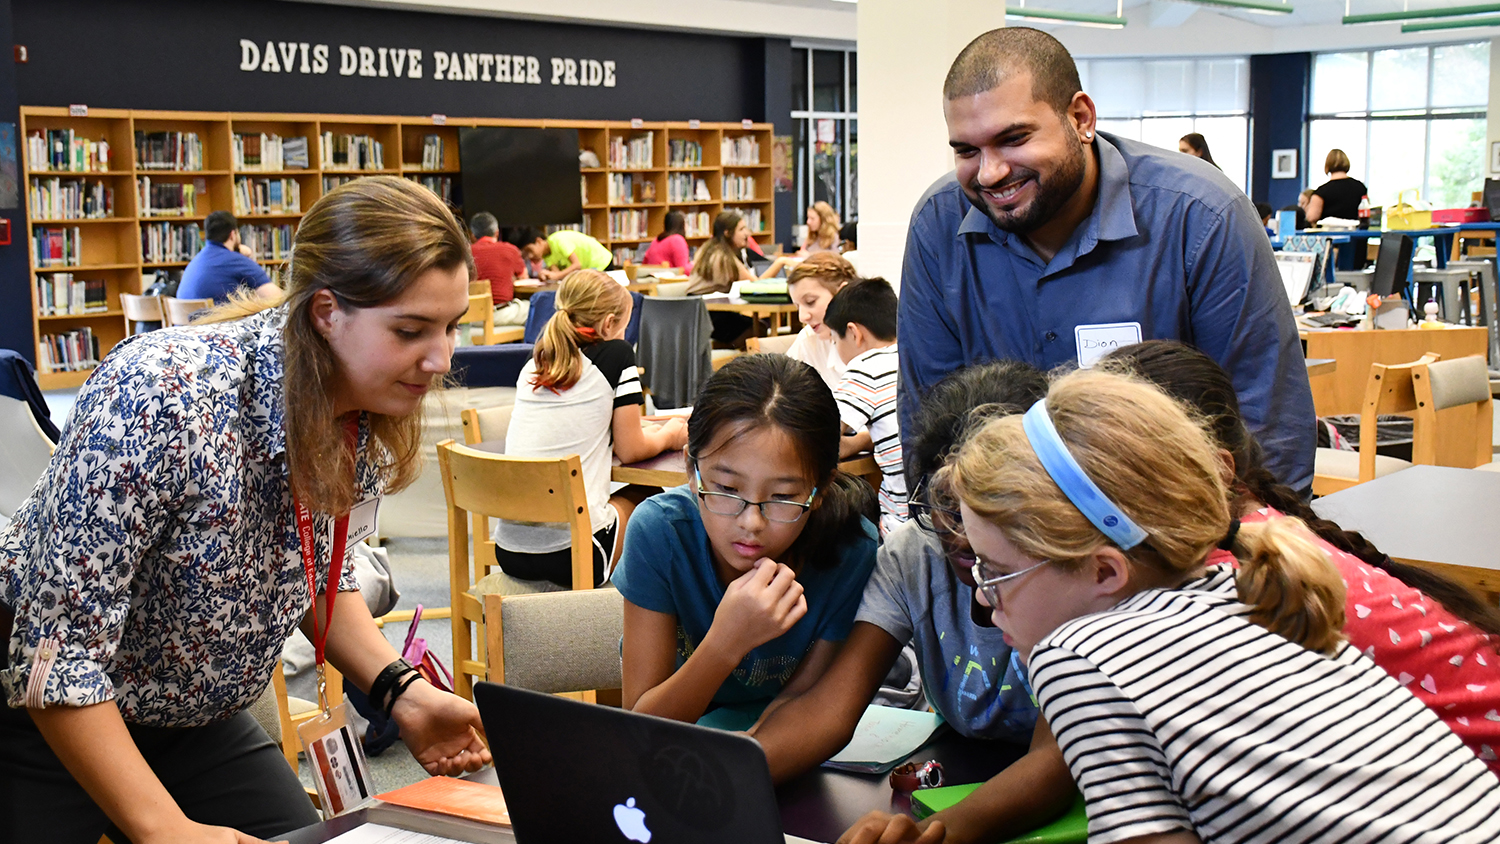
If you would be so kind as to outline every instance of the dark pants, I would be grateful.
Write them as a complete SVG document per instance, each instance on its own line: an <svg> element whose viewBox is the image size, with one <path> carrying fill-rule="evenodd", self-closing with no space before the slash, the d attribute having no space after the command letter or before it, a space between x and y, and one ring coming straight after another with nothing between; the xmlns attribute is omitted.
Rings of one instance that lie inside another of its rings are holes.
<svg viewBox="0 0 1500 844"><path fill-rule="evenodd" d="M320 820L301 784L277 746L247 711L225 721L194 728L127 727L143 757L188 818L199 823L233 828L267 840ZM117 844L128 842L61 764L24 709L11 709L0 703L0 844L47 842L59 844L96 844L105 833Z"/></svg>

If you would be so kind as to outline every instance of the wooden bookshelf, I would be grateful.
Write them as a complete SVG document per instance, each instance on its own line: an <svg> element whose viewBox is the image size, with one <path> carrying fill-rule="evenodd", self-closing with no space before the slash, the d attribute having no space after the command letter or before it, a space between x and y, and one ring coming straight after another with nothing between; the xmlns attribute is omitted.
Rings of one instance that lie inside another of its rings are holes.
<svg viewBox="0 0 1500 844"><path fill-rule="evenodd" d="M67 108L25 106L20 111L28 217L27 248L40 229L78 229L78 263L68 266L40 263L31 251L33 332L38 341L38 382L46 390L81 386L91 370L49 371L42 366L41 338L87 328L97 340L100 359L128 334L119 295L140 293L156 270L181 270L187 260L146 260L142 237L150 226L201 226L207 214L221 209L235 213L243 229L274 232L286 225L293 233L301 217L324 194L325 179L343 180L374 174L394 174L422 183L457 206L460 173L458 135L463 126L520 126L578 128L581 149L593 150L602 166L580 169L585 201L581 225L619 255L655 237L669 209L706 215L709 222L723 210L759 209L763 223L755 239L770 244L774 229L770 156L772 131L770 124L655 122L634 126L629 121L552 121L449 117L441 125L426 117L89 109L87 116L73 117ZM39 183L54 179L106 187L113 195L112 213L104 217L61 218L33 213L32 193ZM45 161L32 161L28 137L51 130L72 130L76 139L109 143L110 155L106 168L83 171L49 169ZM43 314L37 279L71 272L77 281L104 281L104 309L86 313ZM307 140L307 168L246 163L234 153L238 136ZM164 133L193 133L201 149L179 167L145 160L137 153L137 132L164 139ZM237 189L266 181L295 181L300 201L296 207L244 213L236 204ZM340 136L371 139L381 145L380 164L328 160L325 139L331 135L341 149ZM170 193L191 185L194 203L180 212L143 208L140 191L144 179ZM721 165L722 141L748 136L758 140L761 163ZM704 181L709 199L668 200L668 180L685 175ZM755 197L729 202L723 201L724 174L755 178ZM636 155L619 167L611 166L610 151L650 137L650 156ZM636 213L645 228L612 236L611 214ZM673 163L672 141L700 145L701 160ZM286 269L286 257L266 248L256 258L270 272ZM609 187L613 176L629 176L632 195L611 197ZM440 141L441 155L423 155L432 137ZM694 248L706 239L706 232L688 238Z"/></svg>

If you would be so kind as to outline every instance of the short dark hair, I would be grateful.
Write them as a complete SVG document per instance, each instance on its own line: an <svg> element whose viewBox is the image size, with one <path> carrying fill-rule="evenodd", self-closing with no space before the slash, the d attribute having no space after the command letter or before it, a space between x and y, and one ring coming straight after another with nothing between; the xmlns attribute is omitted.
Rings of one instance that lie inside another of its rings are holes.
<svg viewBox="0 0 1500 844"><path fill-rule="evenodd" d="M1007 27L989 31L977 37L962 50L951 66L944 83L944 100L976 95L995 88L1006 78L1018 72L1029 71L1033 78L1032 94L1034 99L1048 103L1059 114L1065 112L1075 95L1082 90L1076 65L1065 47L1055 37L1035 29L1020 27Z"/></svg>
<svg viewBox="0 0 1500 844"><path fill-rule="evenodd" d="M857 221L851 221L844 224L839 233L839 237L841 241L853 244L857 244Z"/></svg>
<svg viewBox="0 0 1500 844"><path fill-rule="evenodd" d="M499 226L496 218L492 213L482 211L473 216L470 223L470 229L475 239L490 236L498 236Z"/></svg>
<svg viewBox="0 0 1500 844"><path fill-rule="evenodd" d="M1275 213L1271 205L1264 202L1255 202L1255 207L1257 212L1263 221L1270 217Z"/></svg>
<svg viewBox="0 0 1500 844"><path fill-rule="evenodd" d="M972 364L950 373L931 387L923 396L915 417L909 446L904 451L909 488L915 488L917 480L938 471L948 456L961 446L968 432L990 419L1024 412L1047 394L1048 382L1045 373L1029 363L1014 360Z"/></svg>
<svg viewBox="0 0 1500 844"><path fill-rule="evenodd" d="M889 282L879 277L854 281L840 289L829 302L824 315L824 323L840 337L844 336L850 323L859 324L882 341L896 340L898 298Z"/></svg>
<svg viewBox="0 0 1500 844"><path fill-rule="evenodd" d="M233 214L227 211L214 211L207 216L204 223L205 235L208 241L222 244L226 242L229 237L237 228L237 220Z"/></svg>
<svg viewBox="0 0 1500 844"><path fill-rule="evenodd" d="M679 210L667 211L663 221L663 231L656 236L655 240L659 241L672 234L685 235L685 214Z"/></svg>
<svg viewBox="0 0 1500 844"><path fill-rule="evenodd" d="M532 226L517 228L512 244L520 248L530 245L539 239L546 240L546 234L542 229Z"/></svg>

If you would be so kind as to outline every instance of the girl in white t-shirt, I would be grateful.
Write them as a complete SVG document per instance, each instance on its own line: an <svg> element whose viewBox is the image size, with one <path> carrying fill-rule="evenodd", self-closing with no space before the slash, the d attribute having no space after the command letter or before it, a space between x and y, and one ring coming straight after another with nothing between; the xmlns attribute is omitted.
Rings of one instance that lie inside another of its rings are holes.
<svg viewBox="0 0 1500 844"><path fill-rule="evenodd" d="M644 402L633 348L622 339L631 315L633 301L626 288L598 270L579 270L566 277L558 291L555 311L536 343L533 356L519 375L515 406L506 439L506 453L511 456L552 458L578 454L581 460L594 537L594 580L601 583L624 538L623 526L639 498L625 494L610 495L611 452L630 464L687 444L687 428L682 418L643 427L640 410ZM518 579L548 581L565 588L572 587L570 539L566 526L500 521L493 528L497 561L505 573Z"/></svg>
<svg viewBox="0 0 1500 844"><path fill-rule="evenodd" d="M854 268L845 258L833 252L817 252L809 256L788 274L788 293L798 308L798 315L803 327L785 354L813 366L832 390L842 379L846 367L835 347L834 337L823 322L826 309L835 294L847 284L857 278Z"/></svg>
<svg viewBox="0 0 1500 844"><path fill-rule="evenodd" d="M975 552L977 590L1009 642L1025 656L1043 714L1088 805L1090 843L1500 841L1500 782L1430 709L1342 638L1345 581L1298 519L1239 524L1228 510L1228 473L1217 444L1181 404L1136 378L1093 370L1064 375L1028 413L990 421L972 435L937 481L958 494L965 534ZM1204 565L1216 547L1231 551L1237 564Z"/></svg>

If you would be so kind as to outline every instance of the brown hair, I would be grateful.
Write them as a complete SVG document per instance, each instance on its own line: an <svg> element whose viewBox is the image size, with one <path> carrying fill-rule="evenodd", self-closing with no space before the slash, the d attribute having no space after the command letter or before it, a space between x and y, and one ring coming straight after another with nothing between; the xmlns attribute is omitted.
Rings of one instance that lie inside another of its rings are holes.
<svg viewBox="0 0 1500 844"><path fill-rule="evenodd" d="M811 254L788 273L787 282L789 287L805 280L815 280L832 294L837 293L844 285L857 279L857 273L852 264L839 254L825 251Z"/></svg>
<svg viewBox="0 0 1500 844"><path fill-rule="evenodd" d="M724 211L716 216L712 228L713 236L699 248L693 259L692 277L712 283L715 289L727 290L729 285L740 278L740 260L732 242L734 233L742 219L741 215L732 211ZM697 293L700 289L696 285L692 289Z"/></svg>
<svg viewBox="0 0 1500 844"><path fill-rule="evenodd" d="M1156 388L1132 376L1096 370L1067 373L1051 384L1046 401L1051 420L1074 458L1097 486L1149 535L1147 541L1123 553L1132 564L1178 580L1192 575L1229 532L1228 478L1216 444L1188 409ZM965 504L994 525L1027 557L1063 562L1078 561L1111 543L1058 488L1039 460L1022 427L1020 415L991 420L969 438L943 475ZM1239 527L1231 549L1242 564L1235 582L1240 600L1251 607L1251 621L1309 649L1330 654L1342 640L1345 588L1340 574L1295 518Z"/></svg>
<svg viewBox="0 0 1500 844"><path fill-rule="evenodd" d="M372 176L342 185L320 198L301 220L293 242L289 278L283 298L274 302L241 295L206 315L200 322L221 322L241 318L280 304L288 310L283 335L287 458L293 494L308 508L324 513L343 514L356 502L356 465L327 389L339 363L311 318L314 294L329 289L342 310L379 306L403 294L417 279L430 270L466 267L473 278L473 264L464 227L432 192L414 182L392 176ZM365 458L377 460L387 493L412 484L421 469L421 406L414 414L398 417L369 413L371 444Z"/></svg>
<svg viewBox="0 0 1500 844"><path fill-rule="evenodd" d="M831 249L836 241L841 225L838 215L827 201L818 201L812 204L811 208L819 218L820 222L816 235L816 244L823 249Z"/></svg>
<svg viewBox="0 0 1500 844"><path fill-rule="evenodd" d="M582 269L567 275L557 292L555 312L545 326L534 348L535 373L530 382L531 386L551 389L558 392L571 388L581 376L583 360L580 347L602 341L598 328L607 316L614 315L623 319L632 300L626 288L599 270Z"/></svg>
<svg viewBox="0 0 1500 844"><path fill-rule="evenodd" d="M1351 168L1351 163L1346 153L1340 149L1335 148L1330 150L1325 159L1325 163L1324 172L1329 174L1341 172L1347 173Z"/></svg>

